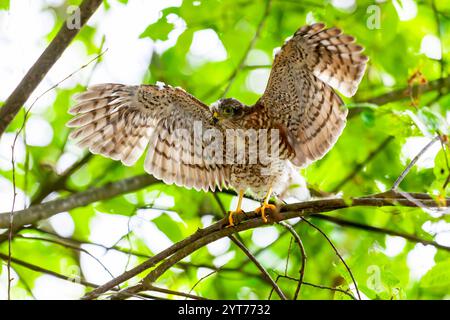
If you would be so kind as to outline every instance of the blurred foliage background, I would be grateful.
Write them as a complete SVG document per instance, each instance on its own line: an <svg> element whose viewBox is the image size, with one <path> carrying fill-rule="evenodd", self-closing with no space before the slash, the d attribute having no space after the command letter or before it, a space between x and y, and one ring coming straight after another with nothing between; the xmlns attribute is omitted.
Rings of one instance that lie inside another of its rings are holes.
<svg viewBox="0 0 450 320"><path fill-rule="evenodd" d="M73 103L72 95L85 89L86 85L99 82L148 83L162 82L180 87L210 104L224 94L252 105L264 91L275 49L304 24L322 21L356 37L370 59L366 74L355 97L345 100L350 110L356 108L335 147L321 160L300 171L315 190L337 193L346 198L387 191L413 157L438 133L447 135L450 116L448 84L427 92L414 91L405 99L391 99L379 104L368 103L373 98L399 89L408 92L410 85L448 78L450 51L450 2L429 0L362 1L348 0L273 0L269 3L265 0L202 0L166 1L107 0L53 69L60 70L40 87L42 92L108 48L101 57L37 102L16 146L14 175L17 192L15 210L143 173L143 159L129 168L106 158L88 155L67 140L69 130L64 124L71 118L66 112ZM12 299L52 298L78 298L91 289L79 280L100 285L163 249L222 217L222 211L212 194L156 183L141 190L62 213L17 232L12 242L13 268ZM450 251L377 232L350 227L311 217L311 221L329 236L353 272L362 296L369 299L450 299ZM227 238L199 250L165 273L157 282L157 286L213 299L268 299L271 289L253 263ZM350 299L355 290L347 271L325 238L314 228L297 220L291 223L302 239L308 258L299 299ZM368 225L406 233L450 247L450 214L425 209L392 207L388 208L350 208L326 214ZM289 232L277 224L241 233L242 240L275 280L279 274L298 279L301 255ZM400 190L428 193L439 200L448 195L448 148L437 142L422 157L400 186ZM9 127L0 144L0 211L11 211L13 176L10 145L24 118L23 110ZM52 22L40 36L29 40L43 49L66 19L69 5L78 5L80 1L32 1L37 14ZM15 0L0 2L1 52L20 40L7 41L8 24L14 18ZM6 298L8 240L0 242L0 298ZM281 276L278 283L289 298L293 296L297 282ZM231 194L217 193L226 210L237 200ZM14 81L2 90L1 99L5 99L18 82ZM181 298L173 294L150 292L153 296L174 299ZM16 71L22 76L36 56ZM258 203L247 200L245 208L254 208ZM4 66L12 62L0 53ZM28 30L34 26L18 21ZM1 78L8 77L4 67Z"/></svg>

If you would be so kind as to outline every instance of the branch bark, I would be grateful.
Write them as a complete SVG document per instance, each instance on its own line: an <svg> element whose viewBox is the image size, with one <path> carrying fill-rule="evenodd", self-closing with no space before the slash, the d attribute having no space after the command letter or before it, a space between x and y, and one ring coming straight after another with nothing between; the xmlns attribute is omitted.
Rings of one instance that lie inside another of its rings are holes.
<svg viewBox="0 0 450 320"><path fill-rule="evenodd" d="M58 213L87 205L98 201L108 199L126 193L138 190L145 187L159 182L160 181L148 174L145 174L107 184L101 187L89 189L86 191L74 194L68 197L63 198L47 202L14 212L13 230L28 224L33 224L40 220L48 218ZM9 228L9 212L5 213L0 213L0 228Z"/></svg>
<svg viewBox="0 0 450 320"><path fill-rule="evenodd" d="M68 28L67 21L63 24L58 33L49 45L40 56L5 102L2 108L0 108L0 137L32 93L65 50L74 38L101 4L103 0L84 0L80 6L80 28Z"/></svg>

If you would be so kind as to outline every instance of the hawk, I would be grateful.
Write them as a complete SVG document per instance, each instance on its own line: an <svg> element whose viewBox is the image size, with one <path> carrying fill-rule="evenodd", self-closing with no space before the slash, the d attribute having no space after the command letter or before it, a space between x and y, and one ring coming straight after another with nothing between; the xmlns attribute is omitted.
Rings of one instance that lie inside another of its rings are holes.
<svg viewBox="0 0 450 320"><path fill-rule="evenodd" d="M209 106L183 90L159 83L152 85L101 84L92 86L76 97L77 104L68 111L76 116L68 123L68 127L77 127L70 135L82 147L87 147L91 152L117 160L128 166L133 165L148 147L144 167L147 172L166 183L206 191L232 187L239 195L237 209L228 213L229 225L233 226L233 215L242 213L241 204L245 192L250 190L262 200L261 208L255 209L267 223L265 209L276 210L267 200L282 186L290 167L301 167L323 157L335 143L345 126L347 111L341 98L335 93L334 88L347 97L354 95L363 76L368 58L362 54L363 47L355 43L355 38L345 34L338 28L326 28L322 22L302 27L286 42L275 56L267 86L264 93L254 105L247 106L235 99L230 98L222 99ZM277 150L276 157L268 157L269 161L254 160L252 156L264 147L267 154ZM236 133L233 139L225 139L231 131ZM278 135L267 134L263 137L260 132L270 132ZM239 160L234 156L241 152Z"/></svg>

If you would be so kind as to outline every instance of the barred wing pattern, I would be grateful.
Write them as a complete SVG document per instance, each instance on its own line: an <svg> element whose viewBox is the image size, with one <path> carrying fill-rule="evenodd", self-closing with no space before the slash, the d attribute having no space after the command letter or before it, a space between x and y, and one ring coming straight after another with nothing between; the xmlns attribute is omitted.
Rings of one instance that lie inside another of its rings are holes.
<svg viewBox="0 0 450 320"><path fill-rule="evenodd" d="M325 29L325 24L318 23L300 28L291 39L287 41L276 55L266 90L260 101L265 107L270 116L277 122L285 126L288 132L288 141L296 153L292 161L296 166L304 166L324 156L335 143L345 126L347 112L340 97L334 92L333 87L346 96L352 96L356 91L363 75L368 58L360 53L364 50L361 46L354 44L355 39L336 28Z"/></svg>
<svg viewBox="0 0 450 320"><path fill-rule="evenodd" d="M164 85L151 85L129 86L118 84L102 84L91 87L85 92L76 97L78 103L70 109L70 113L76 115L67 125L78 128L69 135L82 147L88 147L92 153L104 155L129 166L134 164L141 156L147 146L149 146L144 168L149 173L169 184L174 183L178 185L205 191L228 186L230 171L228 166L215 160L214 156L202 153L206 146L211 144L211 138L194 139L194 122L200 124L203 129L222 129L217 125L213 124L211 112L207 106L183 90Z"/></svg>

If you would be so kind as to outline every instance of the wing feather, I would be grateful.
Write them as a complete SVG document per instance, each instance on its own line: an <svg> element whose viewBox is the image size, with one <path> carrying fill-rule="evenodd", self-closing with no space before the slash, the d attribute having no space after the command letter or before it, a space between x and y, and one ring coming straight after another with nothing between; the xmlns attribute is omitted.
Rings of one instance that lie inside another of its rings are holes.
<svg viewBox="0 0 450 320"><path fill-rule="evenodd" d="M131 86L110 83L95 85L75 97L78 103L68 111L76 116L68 122L67 126L77 128L69 134L80 146L89 148L92 153L104 155L115 160L119 160L126 165L133 165L141 156L148 144L148 150L144 165L144 169L149 173L169 184L174 184L198 190L214 190L228 184L229 178L229 171L224 164L211 164L207 158L203 158L201 151L212 141L194 139L194 123L198 122L205 129L223 130L212 121L212 115L209 107L181 89L168 86L155 86L151 85ZM200 149L200 153L195 150L194 141Z"/></svg>
<svg viewBox="0 0 450 320"><path fill-rule="evenodd" d="M324 156L335 143L345 126L347 111L343 106L343 100L334 92L333 88L339 91L346 96L354 95L363 76L368 58L361 54L363 47L354 43L355 39L351 36L343 34L341 30L337 28L325 29L325 25L321 23L301 27L291 39L286 42L275 58L266 90L258 103L262 105L276 123L287 129L287 140L294 153L291 161L298 166L304 166Z"/></svg>

